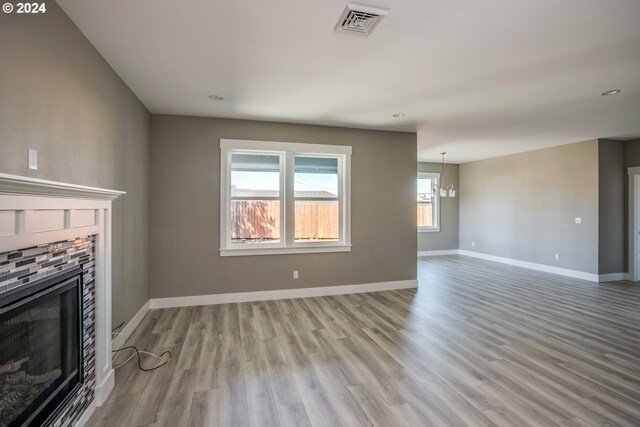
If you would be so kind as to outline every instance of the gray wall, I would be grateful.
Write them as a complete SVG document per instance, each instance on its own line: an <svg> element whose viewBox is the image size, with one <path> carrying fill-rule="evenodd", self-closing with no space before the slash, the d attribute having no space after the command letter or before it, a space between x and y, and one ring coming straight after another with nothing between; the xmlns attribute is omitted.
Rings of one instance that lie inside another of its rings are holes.
<svg viewBox="0 0 640 427"><path fill-rule="evenodd" d="M449 250L454 249L458 249L459 231L459 202L460 192L458 178L459 165L455 164L446 164L444 180L443 184L448 185L452 182L457 193L455 198L440 198L440 220L441 232L418 232L418 251ZM442 163L436 163L418 162L418 172L433 172L442 173Z"/></svg>
<svg viewBox="0 0 640 427"><path fill-rule="evenodd" d="M0 172L122 190L129 193L114 203L113 224L113 324L130 319L148 298L147 258L148 232L148 148L150 117L148 112L55 2L49 1L46 14L30 15L0 14ZM39 171L27 169L27 148L38 149Z"/></svg>
<svg viewBox="0 0 640 427"><path fill-rule="evenodd" d="M625 141L624 144L625 169L629 167L635 167L640 166L640 139L634 139L636 140ZM626 169L625 174L626 176Z"/></svg>
<svg viewBox="0 0 640 427"><path fill-rule="evenodd" d="M151 294L154 298L351 284L416 279L416 217L415 186L417 157L416 134L388 132L222 119L153 115L152 120L151 143L151 233L150 238ZM352 146L352 252L345 253L219 257L219 203L220 155L219 142L221 138L281 141ZM292 279L292 270L300 271L300 279Z"/></svg>
<svg viewBox="0 0 640 427"><path fill-rule="evenodd" d="M598 274L598 143L594 140L464 164L460 165L460 249L591 273ZM574 224L574 217L582 217L582 225ZM553 259L555 252L560 254L560 260ZM471 241L476 241L476 246L472 248Z"/></svg>
<svg viewBox="0 0 640 427"><path fill-rule="evenodd" d="M599 213L599 225L598 240L599 262L598 273L601 274L625 272L625 229L624 222L625 214L624 210L625 199L624 143L618 141L604 140L598 140Z"/></svg>

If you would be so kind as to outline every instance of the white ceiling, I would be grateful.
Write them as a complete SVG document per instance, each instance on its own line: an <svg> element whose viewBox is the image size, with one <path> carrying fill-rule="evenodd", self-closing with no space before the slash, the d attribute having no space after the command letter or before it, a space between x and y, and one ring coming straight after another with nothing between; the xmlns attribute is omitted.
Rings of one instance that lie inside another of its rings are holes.
<svg viewBox="0 0 640 427"><path fill-rule="evenodd" d="M640 0L360 0L372 5L388 7L391 11L370 37L334 32L334 28L347 0L107 0L103 1L57 0L60 5L152 113L240 118L418 132L418 159L440 161L440 151L447 151L447 161L457 163L601 137L640 136ZM604 97L598 94L609 89L623 89L620 95ZM223 103L209 100L210 93L225 96ZM397 111L407 114L404 118L392 118Z"/></svg>

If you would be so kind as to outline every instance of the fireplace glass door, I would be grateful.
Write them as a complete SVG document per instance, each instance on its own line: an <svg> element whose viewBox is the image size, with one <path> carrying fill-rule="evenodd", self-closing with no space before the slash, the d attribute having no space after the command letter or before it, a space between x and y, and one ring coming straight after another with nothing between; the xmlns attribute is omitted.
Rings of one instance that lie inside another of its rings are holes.
<svg viewBox="0 0 640 427"><path fill-rule="evenodd" d="M47 424L82 382L81 361L81 269L77 268L29 285L22 286L18 292L0 295L0 427L11 426L34 426Z"/></svg>

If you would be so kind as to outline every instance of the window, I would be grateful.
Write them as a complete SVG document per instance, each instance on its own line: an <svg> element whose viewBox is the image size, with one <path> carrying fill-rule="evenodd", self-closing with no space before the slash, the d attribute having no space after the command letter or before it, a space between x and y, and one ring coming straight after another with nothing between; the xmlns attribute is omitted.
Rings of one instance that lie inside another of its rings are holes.
<svg viewBox="0 0 640 427"><path fill-rule="evenodd" d="M294 182L295 216L295 242L336 242L340 240L340 225L338 157L321 157L295 156L294 165L295 169Z"/></svg>
<svg viewBox="0 0 640 427"><path fill-rule="evenodd" d="M260 244L277 243L281 241L281 221L280 208L282 204L283 193L280 188L280 175L282 160L282 156L277 154L249 153L231 153L231 184L230 193L231 207L230 240L237 243L245 243Z"/></svg>
<svg viewBox="0 0 640 427"><path fill-rule="evenodd" d="M439 194L433 192L434 185L438 185L440 176L438 173L419 173L417 181L417 221L418 231L426 232L433 231L440 231L439 224Z"/></svg>
<svg viewBox="0 0 640 427"><path fill-rule="evenodd" d="M220 250L222 256L317 252L337 252L350 250L350 163L351 147L326 145L234 140L221 140L221 243Z"/></svg>

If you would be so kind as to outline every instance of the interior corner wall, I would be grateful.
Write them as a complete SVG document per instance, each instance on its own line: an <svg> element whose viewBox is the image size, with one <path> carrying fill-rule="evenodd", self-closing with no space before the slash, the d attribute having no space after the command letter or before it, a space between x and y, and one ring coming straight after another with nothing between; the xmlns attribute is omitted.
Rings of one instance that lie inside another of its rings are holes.
<svg viewBox="0 0 640 427"><path fill-rule="evenodd" d="M640 167L640 139L637 139L624 142L624 166L623 171L624 179L624 209L623 207L624 217L623 221L624 227L624 246L625 250L624 263L624 271L627 272L629 270L628 265L628 244L630 231L629 230L629 191L628 168L633 167Z"/></svg>
<svg viewBox="0 0 640 427"><path fill-rule="evenodd" d="M455 164L445 164L444 185L453 184L457 192L457 197L453 198L440 198L440 224L441 230L438 232L418 232L418 251L451 250L458 249L459 231L459 202L460 192L458 178L459 165ZM442 164L438 163L418 162L418 172L433 172L442 174Z"/></svg>
<svg viewBox="0 0 640 427"><path fill-rule="evenodd" d="M150 114L143 105L94 48L56 2L50 1L44 14L0 14L0 172L127 191L126 195L114 201L112 238L113 324L130 320L149 297L148 280L148 148L150 128ZM27 169L27 148L38 150L38 171Z"/></svg>
<svg viewBox="0 0 640 427"><path fill-rule="evenodd" d="M460 189L460 226L459 249L595 274L598 274L598 186L598 142L593 140L512 155L462 164L459 171ZM575 224L574 217L582 217L582 224ZM556 252L561 257L555 261Z"/></svg>
<svg viewBox="0 0 640 427"><path fill-rule="evenodd" d="M626 174L624 168L624 142L600 139L598 143L598 181L599 195L598 199L599 211L598 252L598 274L622 273L626 271L625 262L625 227L624 223L625 215L625 181Z"/></svg>
<svg viewBox="0 0 640 427"><path fill-rule="evenodd" d="M153 115L151 137L151 220L150 251L151 297L156 298L276 290L395 281L416 279L417 245L415 196L417 165L417 134L239 120L174 116ZM351 172L352 252L221 257L219 253L220 237L220 138L340 145L352 146ZM299 271L299 279L292 279L293 270Z"/></svg>

